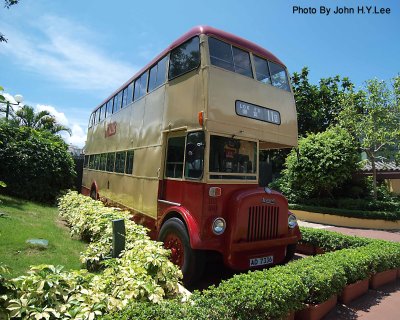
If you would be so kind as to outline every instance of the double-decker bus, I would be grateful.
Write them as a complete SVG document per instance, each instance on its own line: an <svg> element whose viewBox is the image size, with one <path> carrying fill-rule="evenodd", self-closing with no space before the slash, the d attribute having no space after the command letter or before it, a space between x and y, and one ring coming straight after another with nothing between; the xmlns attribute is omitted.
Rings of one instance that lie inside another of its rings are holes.
<svg viewBox="0 0 400 320"><path fill-rule="evenodd" d="M285 65L272 53L249 41L209 26L198 26L184 34L98 106L91 114L87 138L82 191L86 195L128 208L132 213L133 220L148 227L153 238L164 242L165 247L171 250L171 260L182 269L185 284L193 282L201 273L208 255L216 255L222 258L225 265L234 270L246 270L282 263L293 256L300 234L295 215L289 212L286 198L277 192L258 186L259 151L297 146L297 117L294 99Z"/></svg>

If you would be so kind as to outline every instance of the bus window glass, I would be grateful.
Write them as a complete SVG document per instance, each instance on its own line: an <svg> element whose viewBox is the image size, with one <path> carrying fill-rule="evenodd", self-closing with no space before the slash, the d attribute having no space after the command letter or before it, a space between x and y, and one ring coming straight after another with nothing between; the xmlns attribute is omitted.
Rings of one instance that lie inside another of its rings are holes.
<svg viewBox="0 0 400 320"><path fill-rule="evenodd" d="M248 52L233 46L229 44L211 37L210 37L208 41L209 45L210 58L211 64L249 77L253 77L251 66L250 56Z"/></svg>
<svg viewBox="0 0 400 320"><path fill-rule="evenodd" d="M94 154L94 168L95 170L99 170L100 164L100 154L96 154L95 156Z"/></svg>
<svg viewBox="0 0 400 320"><path fill-rule="evenodd" d="M108 116L111 115L113 110L112 111L113 107L113 99L111 99L106 103L106 107L107 111L106 111Z"/></svg>
<svg viewBox="0 0 400 320"><path fill-rule="evenodd" d="M284 67L278 64L269 61L269 69L271 74L272 84L274 86L287 91L290 91L290 89L286 72Z"/></svg>
<svg viewBox="0 0 400 320"><path fill-rule="evenodd" d="M256 56L254 56L254 60L255 66L256 76L257 80L263 83L271 84L271 79L269 71L268 64L267 60L261 58Z"/></svg>
<svg viewBox="0 0 400 320"><path fill-rule="evenodd" d="M166 177L175 178L182 178L183 170L184 155L185 143L185 136L181 137L172 137L168 139L168 144L166 164L166 174L165 172Z"/></svg>
<svg viewBox="0 0 400 320"><path fill-rule="evenodd" d="M96 125L98 122L98 115L97 110L93 112L93 125Z"/></svg>
<svg viewBox="0 0 400 320"><path fill-rule="evenodd" d="M116 98L114 100L114 110L113 108L114 113L120 110L121 109L122 97L123 92L121 90L116 96Z"/></svg>
<svg viewBox="0 0 400 320"><path fill-rule="evenodd" d="M134 82L132 82L132 84L131 82L127 88L127 96L126 105L129 105L133 100L133 94Z"/></svg>
<svg viewBox="0 0 400 320"><path fill-rule="evenodd" d="M125 169L125 160L126 152L124 151L122 152L118 152L116 153L115 164L115 172L120 173L124 173Z"/></svg>
<svg viewBox="0 0 400 320"><path fill-rule="evenodd" d="M167 56L166 56L150 69L149 76L149 86L148 90L149 92L153 90L164 83L165 82L166 74L166 68Z"/></svg>
<svg viewBox="0 0 400 320"><path fill-rule="evenodd" d="M108 153L107 156L106 167L106 171L111 172L115 171L114 170L115 154L116 153Z"/></svg>
<svg viewBox="0 0 400 320"><path fill-rule="evenodd" d="M101 122L104 118L104 112L103 107L101 107L97 110L98 116L98 122Z"/></svg>
<svg viewBox="0 0 400 320"><path fill-rule="evenodd" d="M195 132L189 133L188 132L186 145L185 168L185 177L191 179L199 179L203 176L204 156L204 132L202 131Z"/></svg>
<svg viewBox="0 0 400 320"><path fill-rule="evenodd" d="M127 98L128 88L124 88L123 90L122 99L122 103L121 108L124 108L127 104Z"/></svg>
<svg viewBox="0 0 400 320"><path fill-rule="evenodd" d="M146 93L147 79L147 72L143 74L135 81L134 95L134 99L135 101L141 97Z"/></svg>
<svg viewBox="0 0 400 320"><path fill-rule="evenodd" d="M89 169L93 169L95 168L94 163L94 157L95 159L94 155L90 155L89 158Z"/></svg>
<svg viewBox="0 0 400 320"><path fill-rule="evenodd" d="M105 103L103 106L103 107L105 110L105 118L106 118L112 114L112 109L109 109L108 105L107 104L109 103Z"/></svg>
<svg viewBox="0 0 400 320"><path fill-rule="evenodd" d="M88 168L89 166L89 155L85 155L84 158L84 168Z"/></svg>
<svg viewBox="0 0 400 320"><path fill-rule="evenodd" d="M143 74L140 78L140 96L142 96L146 94L147 90L147 72Z"/></svg>
<svg viewBox="0 0 400 320"><path fill-rule="evenodd" d="M238 175L212 175L211 178L222 179L256 179L255 175L257 164L257 147L256 142L248 141L225 137L212 135L210 138L210 155L209 168L210 172L215 173L236 174ZM254 176L248 176L249 174Z"/></svg>
<svg viewBox="0 0 400 320"><path fill-rule="evenodd" d="M99 170L104 171L105 171L106 167L106 162L107 154L104 153L100 155L100 159Z"/></svg>
<svg viewBox="0 0 400 320"><path fill-rule="evenodd" d="M151 68L149 72L149 89L148 87L149 92L156 88L157 70L157 64Z"/></svg>
<svg viewBox="0 0 400 320"><path fill-rule="evenodd" d="M165 83L166 79L166 71L167 67L168 55L158 62L157 67L157 72L156 87L157 87Z"/></svg>
<svg viewBox="0 0 400 320"><path fill-rule="evenodd" d="M235 47L232 47L233 59L234 60L235 72L249 77L253 77L251 66L250 57L249 53L245 51Z"/></svg>
<svg viewBox="0 0 400 320"><path fill-rule="evenodd" d="M130 174L130 176L133 172L134 155L134 151L132 150L128 150L130 151L127 151L126 161L126 165L125 172L126 174Z"/></svg>
<svg viewBox="0 0 400 320"><path fill-rule="evenodd" d="M231 45L228 44L224 42L211 37L209 39L209 47L211 64L220 67L235 72L232 53Z"/></svg>
<svg viewBox="0 0 400 320"><path fill-rule="evenodd" d="M199 37L195 37L176 48L171 51L170 56L169 75L169 79L172 79L190 71L197 68L199 66L200 62Z"/></svg>

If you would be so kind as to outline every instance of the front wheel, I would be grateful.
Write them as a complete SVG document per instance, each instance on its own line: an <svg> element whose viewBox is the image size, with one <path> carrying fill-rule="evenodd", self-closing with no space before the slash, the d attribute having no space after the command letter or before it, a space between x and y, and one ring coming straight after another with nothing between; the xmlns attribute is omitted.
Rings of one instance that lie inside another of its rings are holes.
<svg viewBox="0 0 400 320"><path fill-rule="evenodd" d="M296 250L296 248L297 244L291 244L287 246L286 254L285 258L283 262L285 264L292 260L295 254Z"/></svg>
<svg viewBox="0 0 400 320"><path fill-rule="evenodd" d="M159 235L158 240L164 242L164 248L171 250L170 261L180 267L183 275L183 281L185 285L193 284L202 274L204 267L204 258L202 252L191 248L189 236L186 228L183 222L178 218L171 218L165 222L161 228Z"/></svg>

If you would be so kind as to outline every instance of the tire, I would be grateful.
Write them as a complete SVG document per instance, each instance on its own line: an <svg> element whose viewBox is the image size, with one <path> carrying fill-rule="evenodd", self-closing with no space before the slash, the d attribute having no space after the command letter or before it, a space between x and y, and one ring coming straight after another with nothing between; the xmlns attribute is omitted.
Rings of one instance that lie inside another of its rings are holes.
<svg viewBox="0 0 400 320"><path fill-rule="evenodd" d="M285 264L292 260L295 254L296 250L296 248L297 244L291 244L287 246L287 249L285 258L283 262Z"/></svg>
<svg viewBox="0 0 400 320"><path fill-rule="evenodd" d="M190 240L185 224L178 218L171 218L162 225L159 235L158 240L164 242L164 247L171 250L171 254L170 261L180 267L183 275L183 283L187 286L194 284L202 275L204 268L204 256L203 251L193 250L190 245Z"/></svg>

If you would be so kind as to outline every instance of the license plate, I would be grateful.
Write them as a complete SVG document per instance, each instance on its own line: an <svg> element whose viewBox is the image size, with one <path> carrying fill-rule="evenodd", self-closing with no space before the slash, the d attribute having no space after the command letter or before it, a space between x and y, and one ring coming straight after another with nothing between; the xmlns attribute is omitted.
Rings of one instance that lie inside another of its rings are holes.
<svg viewBox="0 0 400 320"><path fill-rule="evenodd" d="M254 267L271 264L273 263L273 256L265 256L267 257L254 258L249 260L250 266L250 267Z"/></svg>

